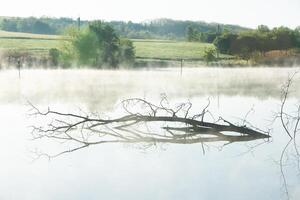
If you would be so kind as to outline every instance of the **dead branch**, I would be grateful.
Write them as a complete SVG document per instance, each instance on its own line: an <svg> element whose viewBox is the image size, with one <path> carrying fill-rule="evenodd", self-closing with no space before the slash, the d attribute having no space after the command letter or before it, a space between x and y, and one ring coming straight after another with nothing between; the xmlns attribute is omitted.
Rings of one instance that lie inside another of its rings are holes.
<svg viewBox="0 0 300 200"><path fill-rule="evenodd" d="M279 118L282 126L284 130L285 134L289 136L289 140L285 146L284 147L281 154L279 163L281 175L283 182L284 193L285 193L287 199L291 199L290 198L289 194L288 181L285 175L285 166L286 166L288 162L296 162L298 173L300 173L300 155L297 142L297 136L299 133L300 110L300 105L295 106L297 108L296 112L287 111L286 104L287 106L288 96L291 92L291 88L293 81L293 80L297 72L295 72L290 76L286 82L282 87L281 100L280 110L276 118ZM288 151L291 145L292 144L292 148L293 146L292 152L294 152L295 153L294 160L290 160L289 157L289 151Z"/></svg>
<svg viewBox="0 0 300 200"><path fill-rule="evenodd" d="M102 118L97 115L79 114L54 111L49 108L44 112L31 104L31 116L46 118L42 120L49 122L41 126L33 126L32 135L34 139L49 139L72 143L74 147L69 149L47 157L55 157L63 154L72 152L94 145L109 143L140 144L148 146L167 143L172 144L191 144L200 143L204 149L203 144L211 142L224 142L230 144L236 142L243 142L267 138L271 137L267 134L244 126L238 126L222 118L215 122L204 122L205 113L209 113L207 109L209 104L204 108L200 114L191 116L189 113L192 107L190 102L181 104L172 108L167 106L165 99L157 105L140 98L133 98L122 101L123 114L121 117L113 118L104 117ZM196 120L199 116L201 120Z"/></svg>

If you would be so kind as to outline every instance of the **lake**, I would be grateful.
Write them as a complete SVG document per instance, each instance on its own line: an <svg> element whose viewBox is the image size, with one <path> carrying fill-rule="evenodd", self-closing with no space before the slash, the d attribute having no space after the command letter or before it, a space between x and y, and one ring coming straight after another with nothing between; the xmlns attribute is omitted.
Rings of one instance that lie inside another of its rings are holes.
<svg viewBox="0 0 300 200"><path fill-rule="evenodd" d="M300 199L300 182L293 149L288 150L284 160L286 165L280 168L279 162L282 150L289 140L279 121L272 122L280 108L281 87L288 77L300 68L185 68L181 74L179 68L165 68L134 70L88 70L84 69L70 70L22 70L20 79L16 70L0 70L0 161L0 200L15 199L29 200L48 199L87 199L91 200L106 199L112 200L125 199L160 199L164 200L223 199L249 200L256 199L287 199L281 169L285 172L290 199ZM240 124L245 117L255 126L263 130L269 130L272 137L269 141L259 140L225 145L212 143L205 145L205 155L200 144L163 144L147 149L142 149L132 145L116 144L103 144L93 146L49 160L45 158L34 159L34 151L56 152L66 145L48 140L32 140L30 125L40 123L40 119L29 115L30 109L28 102L42 109L50 108L55 110L71 112L81 110L88 113L93 112L112 114L119 109L121 100L136 97L145 99L158 104L162 96L167 96L169 102L173 104L189 101L193 104L192 112L200 113L210 99L209 111L216 117L220 116L231 122ZM295 110L295 104L300 102L300 78L298 74L294 80L287 103L287 109L291 112Z"/></svg>

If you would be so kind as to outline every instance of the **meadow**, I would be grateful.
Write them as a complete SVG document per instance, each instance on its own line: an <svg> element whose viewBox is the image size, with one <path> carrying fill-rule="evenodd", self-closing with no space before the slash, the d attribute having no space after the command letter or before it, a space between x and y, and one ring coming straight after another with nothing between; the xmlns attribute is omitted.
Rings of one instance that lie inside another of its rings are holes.
<svg viewBox="0 0 300 200"><path fill-rule="evenodd" d="M61 36L53 35L44 35L38 34L22 33L14 32L0 31L0 49L9 50L19 50L34 54L35 55L44 54L48 54L49 50L50 49L59 47L60 39L61 41Z"/></svg>
<svg viewBox="0 0 300 200"><path fill-rule="evenodd" d="M171 60L177 60L181 59L192 60L200 60L203 58L204 50L207 48L214 48L213 44L205 43L201 43L180 41L160 40L132 40L134 45L137 59L148 59ZM12 32L0 31L0 49L10 49L25 50L32 53L42 53L40 52L48 53L49 49L54 48L59 48L61 38L63 37L56 35L44 35L24 33L18 33ZM226 57L225 54L221 56Z"/></svg>
<svg viewBox="0 0 300 200"><path fill-rule="evenodd" d="M202 59L204 52L205 48L214 48L213 44L205 43L186 42L182 41L154 40L153 41L149 40L133 40L134 46L135 46L136 54L137 58L145 58L164 59L168 60L179 59L192 59L196 60L198 59Z"/></svg>

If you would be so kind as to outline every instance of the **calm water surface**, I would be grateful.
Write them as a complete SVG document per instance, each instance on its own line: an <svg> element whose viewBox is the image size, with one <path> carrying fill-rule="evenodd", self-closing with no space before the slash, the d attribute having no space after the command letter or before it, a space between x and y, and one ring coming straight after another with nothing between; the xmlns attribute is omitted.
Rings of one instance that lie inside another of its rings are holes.
<svg viewBox="0 0 300 200"><path fill-rule="evenodd" d="M285 199L282 179L278 162L281 152L288 140L278 122L271 123L275 112L279 111L281 85L291 73L299 68L275 68L195 69L184 69L181 77L179 69L165 69L130 71L62 70L30 70L22 71L20 80L17 71L0 71L0 161L0 200L13 199L31 200L40 199L88 199L92 200L105 199L113 200L126 199L161 199L165 200L184 199ZM162 145L145 151L129 146L119 144L94 146L86 149L59 157L50 161L42 158L32 163L32 151L38 148L47 151L54 151L62 145L36 141L31 141L30 126L39 120L28 116L28 101L41 108L50 107L57 110L76 110L80 109L90 112L110 113L117 109L120 101L127 98L138 97L154 102L158 102L162 94L167 95L170 102L179 103L188 100L193 103L193 112L200 112L210 97L211 104L209 109L216 117L221 116L233 122L240 123L250 110L247 120L257 127L265 130L272 129L272 140L253 149L250 148L264 141L231 144L221 149L219 144L209 144L204 155L200 144L190 145ZM291 199L300 199L299 175L292 163L284 168L289 186ZM300 78L296 78L294 83L288 106L292 110L295 103L299 102L300 94Z"/></svg>

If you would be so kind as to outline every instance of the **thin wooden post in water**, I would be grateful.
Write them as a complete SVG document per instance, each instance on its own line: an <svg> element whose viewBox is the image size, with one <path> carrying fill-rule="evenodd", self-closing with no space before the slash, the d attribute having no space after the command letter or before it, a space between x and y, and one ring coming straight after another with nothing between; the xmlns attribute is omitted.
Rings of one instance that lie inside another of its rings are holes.
<svg viewBox="0 0 300 200"><path fill-rule="evenodd" d="M17 64L18 72L19 78L20 80L21 74L20 70L21 68L21 63L20 59L18 59Z"/></svg>
<svg viewBox="0 0 300 200"><path fill-rule="evenodd" d="M185 60L181 59L181 63L180 74L182 77L183 65L183 61Z"/></svg>

